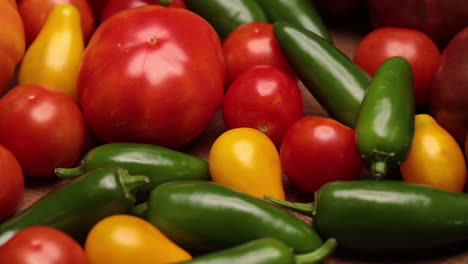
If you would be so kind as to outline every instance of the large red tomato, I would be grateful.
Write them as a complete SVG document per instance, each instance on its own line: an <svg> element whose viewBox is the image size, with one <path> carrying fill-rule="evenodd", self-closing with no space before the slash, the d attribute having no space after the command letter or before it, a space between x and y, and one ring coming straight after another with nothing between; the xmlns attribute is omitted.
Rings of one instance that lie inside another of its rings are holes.
<svg viewBox="0 0 468 264"><path fill-rule="evenodd" d="M33 226L24 229L15 234L9 241L0 248L0 263L17 264L85 264L89 263L88 259L84 250L75 240L65 233L52 227L42 226Z"/></svg>
<svg viewBox="0 0 468 264"><path fill-rule="evenodd" d="M3 171L0 175L0 221L6 218L12 214L18 206L23 197L24 189L24 177L19 163L15 156L7 149L4 146L0 145L0 171Z"/></svg>
<svg viewBox="0 0 468 264"><path fill-rule="evenodd" d="M103 21L117 12L132 8L148 5L155 5L159 3L155 0L108 0L101 14L101 21ZM182 8L187 8L184 0L173 0L173 2L167 7Z"/></svg>
<svg viewBox="0 0 468 264"><path fill-rule="evenodd" d="M13 76L17 65L21 60L25 51L25 41L23 23L20 15L17 10L15 1L0 1L0 23L2 26L2 32L0 36L0 94L4 91L7 85Z"/></svg>
<svg viewBox="0 0 468 264"><path fill-rule="evenodd" d="M354 55L354 62L372 76L377 70L384 60L394 56L402 56L410 63L413 71L413 83L415 102L416 106L421 106L427 103L432 81L440 59L440 51L434 42L425 34L417 30L402 28L380 28L369 33L359 42Z"/></svg>
<svg viewBox="0 0 468 264"><path fill-rule="evenodd" d="M253 22L242 25L231 32L223 42L223 51L226 59L228 78L229 82L231 82L242 72L254 66L261 65L268 65L276 67L284 71L291 76L295 76L296 75L284 56L274 35L272 24L261 22Z"/></svg>
<svg viewBox="0 0 468 264"><path fill-rule="evenodd" d="M95 25L94 16L92 10L86 0L20 0L18 8L23 20L27 43L30 44L34 40L41 30L43 25L49 14L53 9L56 6L60 4L72 4L79 10L81 17L81 22L83 34L85 41L88 41L94 31Z"/></svg>
<svg viewBox="0 0 468 264"><path fill-rule="evenodd" d="M296 121L287 131L282 143L280 150L280 158L282 167L285 173L294 185L303 190L311 193L317 190L324 184L331 181L342 180L353 180L357 179L360 173L363 162L355 142L355 134L354 130L330 118L317 116L309 116Z"/></svg>
<svg viewBox="0 0 468 264"><path fill-rule="evenodd" d="M304 116L302 96L299 88L296 82L288 75L279 69L271 66L263 65L253 67L245 71L236 78L229 87L224 97L222 109L225 124L228 129L243 127L249 127L257 129L267 135L278 148L287 129L297 120Z"/></svg>
<svg viewBox="0 0 468 264"><path fill-rule="evenodd" d="M54 176L54 169L58 167L69 167L74 165L82 152L86 138L86 130L83 115L73 99L65 93L43 86L31 84L25 84L13 88L0 99L0 143L9 149L19 161L25 175L39 177Z"/></svg>
<svg viewBox="0 0 468 264"><path fill-rule="evenodd" d="M78 99L82 106L86 120L94 133L105 142L125 141L151 143L176 148L189 142L204 131L221 104L223 96L226 70L220 40L212 26L198 15L185 9L149 5L123 11L109 18L98 28L84 53L78 83Z"/></svg>

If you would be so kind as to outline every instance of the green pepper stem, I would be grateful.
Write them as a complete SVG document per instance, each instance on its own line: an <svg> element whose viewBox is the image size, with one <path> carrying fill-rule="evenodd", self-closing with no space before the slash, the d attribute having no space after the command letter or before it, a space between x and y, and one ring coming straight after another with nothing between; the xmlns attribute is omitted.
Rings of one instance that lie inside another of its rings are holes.
<svg viewBox="0 0 468 264"><path fill-rule="evenodd" d="M69 179L74 178L79 176L83 173L81 165L76 167L72 168L56 168L55 170L55 174L60 178L65 179Z"/></svg>
<svg viewBox="0 0 468 264"><path fill-rule="evenodd" d="M372 176L376 178L378 180L382 179L387 174L388 168L386 162L382 161L375 161L377 162L373 162L371 165Z"/></svg>
<svg viewBox="0 0 468 264"><path fill-rule="evenodd" d="M329 238L320 248L312 252L298 255L295 256L296 262L294 263L299 264L311 264L318 263L324 259L332 254L337 246L337 241L333 238Z"/></svg>
<svg viewBox="0 0 468 264"><path fill-rule="evenodd" d="M148 205L146 201L135 206L131 209L130 214L143 218L145 218L147 215Z"/></svg>
<svg viewBox="0 0 468 264"><path fill-rule="evenodd" d="M313 203L294 203L283 200L277 199L267 195L264 195L263 198L276 204L280 206L297 212L306 215L312 215L314 211L315 207Z"/></svg>
<svg viewBox="0 0 468 264"><path fill-rule="evenodd" d="M164 6L168 6L168 5L172 4L173 0L156 0L157 3Z"/></svg>
<svg viewBox="0 0 468 264"><path fill-rule="evenodd" d="M126 174L128 175L122 175L122 181L126 188L129 192L135 192L141 187L148 183L149 183L149 179L147 176L141 175L130 175Z"/></svg>

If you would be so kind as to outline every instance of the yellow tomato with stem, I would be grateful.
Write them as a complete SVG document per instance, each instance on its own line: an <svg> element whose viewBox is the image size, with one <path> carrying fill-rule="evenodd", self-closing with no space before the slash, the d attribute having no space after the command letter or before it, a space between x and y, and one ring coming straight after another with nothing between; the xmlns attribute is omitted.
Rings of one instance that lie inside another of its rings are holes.
<svg viewBox="0 0 468 264"><path fill-rule="evenodd" d="M95 225L88 234L85 244L85 251L88 257L90 264L127 264L131 263L146 264L152 264L175 263L192 259L190 254L169 239L152 224L138 217L129 215L113 215L102 220Z"/></svg>
<svg viewBox="0 0 468 264"><path fill-rule="evenodd" d="M273 142L264 134L256 129L243 127L227 130L217 138L210 149L209 158L209 169L213 181L259 198L263 198L263 195L268 195L280 199L285 199L284 189L282 183L282 170L278 151Z"/></svg>
<svg viewBox="0 0 468 264"><path fill-rule="evenodd" d="M412 144L408 158L400 167L401 173L404 181L408 182L424 184L445 190L459 192L463 191L466 180L467 170L463 152L461 148L452 136L433 119L430 115L424 114L420 114L415 116L415 129Z"/></svg>

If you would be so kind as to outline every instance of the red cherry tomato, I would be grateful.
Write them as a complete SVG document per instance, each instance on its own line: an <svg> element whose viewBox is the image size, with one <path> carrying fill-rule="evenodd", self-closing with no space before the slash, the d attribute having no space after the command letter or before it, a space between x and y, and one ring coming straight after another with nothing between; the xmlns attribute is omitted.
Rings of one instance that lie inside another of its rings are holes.
<svg viewBox="0 0 468 264"><path fill-rule="evenodd" d="M108 0L101 14L101 22L105 20L109 17L116 13L124 10L141 6L150 5L154 5L158 4L156 0ZM168 7L179 8L187 8L184 0L174 0Z"/></svg>
<svg viewBox="0 0 468 264"><path fill-rule="evenodd" d="M15 234L11 239L0 248L0 263L17 264L85 264L89 263L83 248L72 238L62 231L46 226L33 226L24 229Z"/></svg>
<svg viewBox="0 0 468 264"><path fill-rule="evenodd" d="M63 92L43 86L30 84L14 87L0 99L0 143L9 149L19 161L25 175L39 177L54 176L54 169L58 167L68 167L73 166L81 154L86 138L86 129L83 115L73 99Z"/></svg>
<svg viewBox="0 0 468 264"><path fill-rule="evenodd" d="M251 127L259 130L268 136L278 148L279 147L285 132L294 122L304 116L302 96L299 88L296 82L288 75L282 71L274 67L265 65L251 68L239 75L229 87L225 95L222 108L224 121L228 129L243 127Z"/></svg>
<svg viewBox="0 0 468 264"><path fill-rule="evenodd" d="M307 116L297 121L288 129L282 143L280 150L281 165L285 173L294 185L303 190L311 193L317 190L324 184L331 181L342 180L355 180L359 176L363 162L358 151L355 141L355 134L354 130L330 118L317 116Z"/></svg>
<svg viewBox="0 0 468 264"><path fill-rule="evenodd" d="M19 163L15 156L7 149L4 146L0 145L0 171L2 172L0 175L0 220L2 220L13 214L15 210L18 206L23 197L24 189L24 177Z"/></svg>
<svg viewBox="0 0 468 264"><path fill-rule="evenodd" d="M421 106L427 102L432 81L440 59L440 51L434 42L425 34L414 29L385 27L375 30L366 35L359 43L354 55L354 62L363 69L373 76L376 71L382 62L387 59L394 56L401 56L408 60L412 67L413 73L413 81L415 101L416 106Z"/></svg>
<svg viewBox="0 0 468 264"><path fill-rule="evenodd" d="M228 77L228 81L231 82L241 73L251 67L259 65L267 65L274 66L284 71L291 76L295 76L295 73L287 61L282 52L279 45L274 36L273 28L272 24L261 22L252 22L240 26L231 32L223 42L223 50L227 65Z"/></svg>

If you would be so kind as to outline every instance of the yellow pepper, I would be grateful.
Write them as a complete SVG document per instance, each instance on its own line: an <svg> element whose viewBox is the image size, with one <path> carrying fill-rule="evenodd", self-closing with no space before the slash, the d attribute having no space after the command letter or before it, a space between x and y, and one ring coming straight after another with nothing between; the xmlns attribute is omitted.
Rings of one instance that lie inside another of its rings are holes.
<svg viewBox="0 0 468 264"><path fill-rule="evenodd" d="M37 37L27 50L22 63L20 67L18 79L19 84L38 84L48 86L66 93L76 100L76 84L81 60L84 50L84 44L80 22L80 14L75 6L68 4L62 4L55 7L46 20L42 29Z"/></svg>
<svg viewBox="0 0 468 264"><path fill-rule="evenodd" d="M404 181L430 185L434 187L446 190L458 192L463 191L466 180L467 170L463 152L453 137L434 120L430 115L424 114L420 114L415 116L415 130L410 153L407 160L400 167L401 173Z"/></svg>

